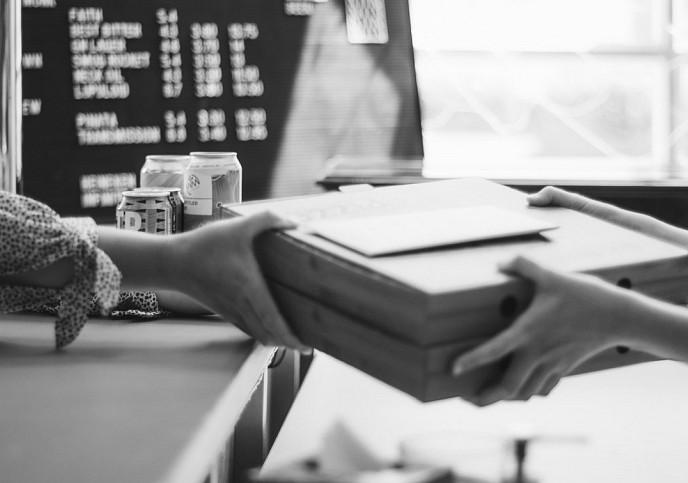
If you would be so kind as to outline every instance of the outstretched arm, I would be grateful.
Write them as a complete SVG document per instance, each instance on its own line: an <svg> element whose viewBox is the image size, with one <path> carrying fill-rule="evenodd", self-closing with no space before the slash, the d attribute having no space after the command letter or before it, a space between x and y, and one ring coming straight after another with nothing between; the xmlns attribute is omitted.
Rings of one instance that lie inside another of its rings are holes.
<svg viewBox="0 0 688 483"><path fill-rule="evenodd" d="M535 286L535 295L530 305L511 326L481 345L457 358L453 366L454 375L459 375L510 356L510 363L500 380L468 399L481 407L501 400L525 400L534 395L547 395L557 384L561 378L569 374L582 362L606 349L622 345L665 359L688 361L688 312L685 308L660 301L616 286L589 275L561 273L547 269L526 258L520 257L500 268L505 272L531 280Z"/></svg>
<svg viewBox="0 0 688 483"><path fill-rule="evenodd" d="M299 349L305 349L297 339L281 316L270 295L253 252L253 241L256 235L266 230L288 228L293 226L268 212L249 217L213 222L195 230L172 236L157 236L103 227L99 228L99 248L103 249L122 272L122 288L126 290L147 290L160 291L168 296L178 292L187 296L180 302L187 306L195 304L230 320L264 344L281 345Z"/></svg>
<svg viewBox="0 0 688 483"><path fill-rule="evenodd" d="M533 206L558 206L579 211L624 227L638 231L684 248L688 247L688 231L668 224L647 215L630 211L557 188L549 186L544 188L537 193L528 196L528 202Z"/></svg>

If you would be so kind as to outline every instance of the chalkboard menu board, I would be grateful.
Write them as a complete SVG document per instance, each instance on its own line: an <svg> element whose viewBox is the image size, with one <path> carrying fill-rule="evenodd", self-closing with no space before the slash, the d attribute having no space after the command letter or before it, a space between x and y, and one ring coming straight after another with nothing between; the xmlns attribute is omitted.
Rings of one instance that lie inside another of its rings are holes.
<svg viewBox="0 0 688 483"><path fill-rule="evenodd" d="M314 181L326 160L335 155L422 156L420 120L407 1L394 0L22 0L23 141L21 191L47 203L63 215L88 215L105 222L114 220L114 208L123 190L135 186L146 154L187 154L192 151L236 151L244 169L244 200L308 194L319 190Z"/></svg>

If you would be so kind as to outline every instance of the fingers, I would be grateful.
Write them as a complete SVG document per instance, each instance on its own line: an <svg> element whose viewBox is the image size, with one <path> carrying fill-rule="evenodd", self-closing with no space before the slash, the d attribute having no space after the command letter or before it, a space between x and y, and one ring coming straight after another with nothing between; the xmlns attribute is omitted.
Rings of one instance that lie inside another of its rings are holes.
<svg viewBox="0 0 688 483"><path fill-rule="evenodd" d="M262 278L254 280L254 286L249 288L245 301L247 310L255 320L257 325L261 327L266 335L265 339L258 338L262 342L274 345L286 346L304 352L309 350L294 334L289 326L281 315L278 308L270 295L267 285Z"/></svg>
<svg viewBox="0 0 688 483"><path fill-rule="evenodd" d="M473 401L476 405L485 406L504 400L512 400L527 399L530 397L522 394L522 389L525 381L529 379L531 373L534 369L530 365L523 362L518 358L514 357L508 367L502 378L498 382L481 389Z"/></svg>
<svg viewBox="0 0 688 483"><path fill-rule="evenodd" d="M509 399L516 400L527 400L534 396L546 396L558 384L562 377L563 372L551 365L543 361L539 361L538 365L531 372L521 383L517 390L510 395Z"/></svg>
<svg viewBox="0 0 688 483"><path fill-rule="evenodd" d="M517 348L520 344L523 336L515 324L494 337L456 359L452 366L452 374L456 376L476 368L499 360ZM503 271L525 277L532 280L536 283L541 283L546 280L548 272L536 263L522 256L517 256L511 261L501 264L499 268ZM528 311L520 316L521 323L529 317Z"/></svg>
<svg viewBox="0 0 688 483"><path fill-rule="evenodd" d="M580 195L568 192L564 190L551 186L547 186L538 192L527 196L527 200L531 206L558 206L573 209L579 211L584 211L588 205L590 200Z"/></svg>
<svg viewBox="0 0 688 483"><path fill-rule="evenodd" d="M551 186L547 186L536 193L530 194L527 197L528 203L534 206L545 206L555 204L554 200L558 193L559 189Z"/></svg>
<svg viewBox="0 0 688 483"><path fill-rule="evenodd" d="M461 355L453 362L451 370L452 375L456 377L477 368L500 360L514 350L518 343L511 330L507 329L496 336L473 349Z"/></svg>
<svg viewBox="0 0 688 483"><path fill-rule="evenodd" d="M260 341L266 344L284 346L303 351L309 350L297 338L281 315L262 276L253 276L246 287L243 299L245 325L251 328L252 334ZM274 212L265 211L242 219L244 235L250 239L267 230L279 230L295 228L295 223L278 216ZM260 270L254 258L247 260L249 267L248 273L259 274ZM249 318L254 320L248 322Z"/></svg>
<svg viewBox="0 0 688 483"><path fill-rule="evenodd" d="M555 387L556 387L563 376L559 373L554 373L545 380L541 387L537 390L536 394L542 396L548 396Z"/></svg>
<svg viewBox="0 0 688 483"><path fill-rule="evenodd" d="M254 288L249 290L242 296L234 299L231 307L226 307L223 314L239 328L250 335L264 345L284 346L304 352L310 352L310 348L301 343L291 330L289 326L280 314L277 308L269 297L264 296L260 289Z"/></svg>
<svg viewBox="0 0 688 483"><path fill-rule="evenodd" d="M252 243L256 236L265 231L294 228L295 224L267 211L245 217L208 224L195 232L198 243L215 255L216 263L206 263L211 257L202 257L194 269L198 274L199 283L195 290L195 296L211 309L235 322L237 326L264 344L284 346L304 351L310 351L296 337L280 313L272 297L255 256Z"/></svg>
<svg viewBox="0 0 688 483"><path fill-rule="evenodd" d="M531 353L524 352L512 355L511 361L500 379L482 388L474 395L466 398L471 402L479 406L487 406L503 400L520 401L525 401L534 396L547 396L561 380L563 372L558 370L553 366L541 361Z"/></svg>
<svg viewBox="0 0 688 483"><path fill-rule="evenodd" d="M221 314L230 318L243 330L265 345L285 346L299 350L307 350L294 334L282 316L274 300L262 273L250 243L253 239L244 228L249 226L253 229L259 230L281 224L280 219L267 212L250 218L249 224L239 227L238 231L241 235L241 242L235 245L228 260L233 262L219 269L211 284L215 288L211 289L206 283L204 296L211 298L210 306ZM209 281L207 276L204 281Z"/></svg>
<svg viewBox="0 0 688 483"><path fill-rule="evenodd" d="M553 372L544 361L542 354L535 354L529 347L528 335L522 328L527 326L539 312L532 307L519 316L519 321L486 342L457 358L452 365L452 373L455 377L482 366L493 364L511 355L511 362L499 381L484 388L470 400L481 407L502 400L525 400L545 390L551 390L558 380L550 381ZM501 271L529 279L539 285L546 285L551 282L552 276L551 272L528 258L518 256L510 261L499 265Z"/></svg>
<svg viewBox="0 0 688 483"><path fill-rule="evenodd" d="M555 187L547 186L537 193L529 195L527 199L530 205L535 206L556 206L570 209L591 215L595 217L608 220L632 228L639 229L643 226L635 226L639 223L645 223L640 220L640 215L626 211L615 206L595 200L586 197L578 194L568 192Z"/></svg>
<svg viewBox="0 0 688 483"><path fill-rule="evenodd" d="M304 352L311 350L300 342L282 316L271 295L264 278L260 276L251 278L252 284L247 288L246 307L256 323L250 325L262 327L266 335L264 339L258 338L263 342L276 345L289 347ZM272 212L266 211L246 218L247 226L247 235L252 238L266 230L280 230L296 228L296 224L279 216ZM250 259L251 273L261 273L256 260Z"/></svg>
<svg viewBox="0 0 688 483"><path fill-rule="evenodd" d="M534 369L527 364L522 367L509 368L503 379L497 383L485 388L471 401L478 406L487 406L503 400L518 401L526 401L530 399L534 396L547 396L560 381L562 376L558 373L553 373L545 367L541 366Z"/></svg>
<svg viewBox="0 0 688 483"><path fill-rule="evenodd" d="M524 380L528 382L528 375L523 375L524 379L519 379L519 374L515 372L512 374L507 374L507 377L499 384L486 389L480 395L477 404L481 406L487 406L502 401L529 401L536 393L526 386Z"/></svg>

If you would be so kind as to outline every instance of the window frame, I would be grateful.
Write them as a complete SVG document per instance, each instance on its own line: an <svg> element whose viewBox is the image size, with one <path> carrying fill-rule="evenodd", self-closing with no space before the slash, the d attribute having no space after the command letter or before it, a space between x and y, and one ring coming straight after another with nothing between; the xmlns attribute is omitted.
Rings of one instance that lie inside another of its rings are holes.
<svg viewBox="0 0 688 483"><path fill-rule="evenodd" d="M680 106L680 67L688 58L688 0L655 0L653 7L654 30L658 38L652 44L587 50L583 52L568 50L549 50L515 49L508 51L523 56L541 58L548 56L559 57L584 54L598 58L610 57L654 60L659 67L657 79L653 98L651 120L651 160L638 160L644 167L641 175L629 173L621 176L620 184L677 184L688 183L688 159L682 162L679 150L680 142L688 143L688 118L678 122L676 113ZM490 49L430 49L414 44L416 59L431 52L481 56L494 56L494 51ZM486 177L513 180L528 176L516 176L498 168L481 169L477 164L471 175L479 175L483 170ZM591 184L615 182L591 169L588 177ZM444 177L449 173L441 167L437 169L430 168L427 174L431 177ZM562 172L562 181L574 181ZM411 10L411 22L413 34L413 4ZM556 180L555 176L548 175L548 180ZM418 72L417 77L423 76L424 72ZM428 164L432 163L432 159L428 159Z"/></svg>

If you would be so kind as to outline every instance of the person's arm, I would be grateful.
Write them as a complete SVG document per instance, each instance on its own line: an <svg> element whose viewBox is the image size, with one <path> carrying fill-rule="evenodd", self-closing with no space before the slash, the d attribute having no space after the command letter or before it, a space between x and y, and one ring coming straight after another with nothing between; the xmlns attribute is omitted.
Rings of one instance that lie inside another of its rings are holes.
<svg viewBox="0 0 688 483"><path fill-rule="evenodd" d="M39 269L23 272L10 274L0 275L0 284L15 285L39 287L55 289L59 289L64 287L74 278L74 263L72 257L63 258L47 266Z"/></svg>
<svg viewBox="0 0 688 483"><path fill-rule="evenodd" d="M169 307L195 312L216 313L228 319L263 343L304 349L280 315L270 295L253 253L253 239L264 230L289 228L293 225L267 213L239 219L214 222L191 232L168 236L161 236L97 226L90 218L64 219L46 205L27 197L0 191L0 275L0 311L16 311L59 302L55 327L57 348L64 347L76 339L87 319L89 306L95 295L103 314L116 305L120 288L131 290L159 291Z"/></svg>
<svg viewBox="0 0 688 483"><path fill-rule="evenodd" d="M549 186L527 197L529 204L540 207L549 206L557 206L576 210L621 226L647 234L684 248L688 247L688 231L668 224L647 215L630 211L554 187Z"/></svg>
<svg viewBox="0 0 688 483"><path fill-rule="evenodd" d="M512 325L491 339L457 358L453 365L453 374L459 375L478 367L502 360L508 356L510 361L500 380L467 399L481 407L501 400L525 400L534 395L547 395L557 384L561 378L569 374L582 362L607 349L622 345L662 358L688 362L688 311L683 307L670 304L616 286L589 275L562 273L547 269L526 258L519 257L502 267L505 272L531 280L535 285L535 296L528 308Z"/></svg>
<svg viewBox="0 0 688 483"><path fill-rule="evenodd" d="M99 246L112 260L122 273L122 290L152 290L172 300L176 292L188 296L178 302L188 307L197 302L199 308L221 315L249 333L264 344L285 346L307 350L297 339L280 314L270 294L253 252L253 239L264 230L289 228L293 225L267 212L249 217L214 222L188 232L170 236L158 236L104 227L99 228Z"/></svg>

